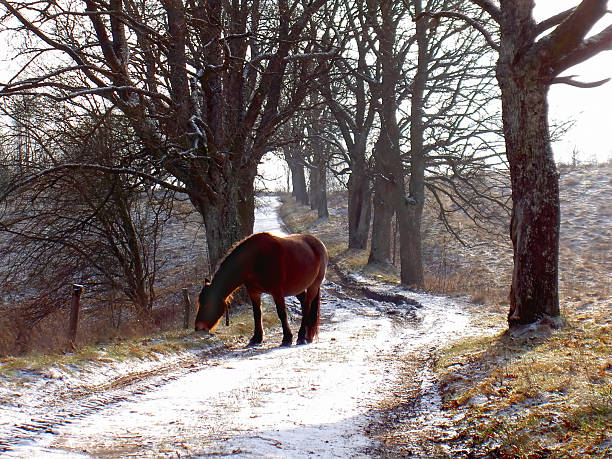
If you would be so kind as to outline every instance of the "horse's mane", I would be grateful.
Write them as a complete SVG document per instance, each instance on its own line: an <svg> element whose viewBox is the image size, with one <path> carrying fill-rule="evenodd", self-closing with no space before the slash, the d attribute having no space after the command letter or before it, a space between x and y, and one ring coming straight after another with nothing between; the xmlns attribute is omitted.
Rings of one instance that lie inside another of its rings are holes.
<svg viewBox="0 0 612 459"><path fill-rule="evenodd" d="M236 242L228 249L226 253L217 263L212 277L214 277L221 268L224 263L230 258L234 255L237 255L237 253L234 253L246 240L251 238L254 234L251 234Z"/></svg>
<svg viewBox="0 0 612 459"><path fill-rule="evenodd" d="M244 249L246 245L245 242L250 239L257 234L263 234L261 233L256 233L249 235L238 241L234 243L226 253L217 263L216 268L212 277L213 280L218 272L222 269L226 262L230 262L233 257L241 253ZM237 289L236 289L227 296L224 301L226 305L230 303L232 299L233 295Z"/></svg>

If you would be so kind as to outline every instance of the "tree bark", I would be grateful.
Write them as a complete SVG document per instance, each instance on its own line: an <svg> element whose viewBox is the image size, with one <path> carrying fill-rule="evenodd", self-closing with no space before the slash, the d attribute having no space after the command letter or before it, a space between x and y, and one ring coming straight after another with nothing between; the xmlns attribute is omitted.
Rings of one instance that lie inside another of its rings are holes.
<svg viewBox="0 0 612 459"><path fill-rule="evenodd" d="M378 264L391 264L391 223L394 212L392 199L393 189L392 183L380 174L376 174L374 181L373 215L371 245L368 263L369 265Z"/></svg>
<svg viewBox="0 0 612 459"><path fill-rule="evenodd" d="M305 172L304 160L300 156L299 151L295 145L291 145L284 148L284 156L291 173L292 189L292 194L296 201L304 205L309 205L308 193Z"/></svg>
<svg viewBox="0 0 612 459"><path fill-rule="evenodd" d="M235 203L240 200L238 189L228 185L222 193L220 189L218 193L218 198L213 200L199 193L190 193L190 199L195 208L203 216L206 232L211 274L216 268L217 262L223 258L236 241L243 239L246 235L238 210L238 206L234 205L227 205L232 202Z"/></svg>
<svg viewBox="0 0 612 459"><path fill-rule="evenodd" d="M424 278L422 254L421 224L425 198L424 120L424 98L428 76L429 55L426 25L423 21L417 21L415 25L418 50L417 61L417 70L412 83L411 100L410 147L410 164L409 197L405 196L404 186L398 187L396 199L396 213L398 221L400 241L401 284L416 288L424 288ZM414 4L415 12L417 16L422 13L421 0L416 0ZM402 169L402 186L404 173ZM401 166L400 159L397 166Z"/></svg>
<svg viewBox="0 0 612 459"><path fill-rule="evenodd" d="M530 323L545 315L559 316L558 272L560 213L558 176L550 143L547 96L552 76L552 63L548 60L550 55L544 53L533 45L533 40L525 37L535 37L536 24L531 15L533 5L517 5L502 2L501 31L502 38L496 73L502 94L502 114L507 157L509 162L512 188L512 213L510 233L514 251L513 259L514 263L511 288L509 297L510 305L508 320L510 324Z"/></svg>
<svg viewBox="0 0 612 459"><path fill-rule="evenodd" d="M501 60L498 66L498 80L502 89L502 106L504 131L512 185L512 213L510 234L514 250L513 260L514 264L510 296L509 324L530 323L545 315L559 316L558 272L560 213L558 175L552 152L548 127L547 85L539 82L539 70L529 67L509 69Z"/></svg>
<svg viewBox="0 0 612 459"><path fill-rule="evenodd" d="M316 177L315 182L316 186L313 190L313 195L316 195L315 208L317 212L318 219L323 220L327 220L329 216L327 194L327 151L322 142L315 142L315 146L317 147L317 152L314 156L314 167L311 171L311 178Z"/></svg>
<svg viewBox="0 0 612 459"><path fill-rule="evenodd" d="M378 58L381 63L382 77L380 87L380 93L381 101L379 110L380 122L380 131L374 151L376 166L373 230L370 257L368 263L391 263L391 222L393 214L398 209L397 202L404 193L404 175L399 143L400 139L400 132L396 116L397 105L396 98L396 89L399 76L399 67L394 51L396 43L396 31L397 23L394 18L393 2L385 1L380 3L381 24L377 29L379 48Z"/></svg>
<svg viewBox="0 0 612 459"><path fill-rule="evenodd" d="M304 205L308 205L309 203L307 188L306 183L305 169L303 165L293 165L293 167L290 166L292 181L292 191L294 198L295 196L296 201Z"/></svg>
<svg viewBox="0 0 612 459"><path fill-rule="evenodd" d="M370 182L364 163L363 167L357 165L351 172L348 182L348 214L349 236L348 249L366 249L368 240L372 210L372 204Z"/></svg>

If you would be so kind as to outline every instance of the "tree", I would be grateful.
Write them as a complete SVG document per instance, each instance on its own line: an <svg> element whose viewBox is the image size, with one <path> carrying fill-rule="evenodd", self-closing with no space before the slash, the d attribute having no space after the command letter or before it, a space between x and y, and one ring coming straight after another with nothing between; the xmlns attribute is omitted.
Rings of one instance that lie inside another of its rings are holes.
<svg viewBox="0 0 612 459"><path fill-rule="evenodd" d="M453 205L474 221L487 220L491 207L503 208L506 204L487 188L485 170L504 169L498 145L500 127L497 116L488 114L497 108L493 71L485 41L472 29L456 19L441 25L435 21L417 21L414 30L413 71L405 84L409 92L410 105L400 123L408 141L409 148L404 160L408 165L406 169L407 193L400 189L395 204L400 237L401 280L406 285L422 287L424 283L421 228L426 189L430 192L439 208L439 215L446 227L453 235L458 236L445 217L448 212L443 197L449 197ZM414 0L410 11L411 17L419 17L424 9L462 5L464 11L471 6L463 0Z"/></svg>
<svg viewBox="0 0 612 459"><path fill-rule="evenodd" d="M367 35L369 30L365 25L366 21L363 1L354 2L342 1L345 12L344 46L343 53L334 60L334 67L321 80L320 91L335 120L344 142L345 147L341 149L343 161L347 166L349 176L347 184L348 194L348 215L349 249L365 249L368 241L372 209L371 203L372 181L372 170L368 155L368 139L373 130L376 114L376 101L370 91L369 83L377 81L380 73L380 64L378 60L369 65L367 61L372 52L372 43ZM337 21L337 17L328 20Z"/></svg>
<svg viewBox="0 0 612 459"><path fill-rule="evenodd" d="M306 3L286 0L243 2L162 0L158 2L123 0L111 0L108 4L91 0L79 3L61 1L43 5L34 0L17 3L0 0L10 17L18 22L17 31L23 32L31 42L39 43L41 50L0 93L4 97L23 94L51 97L61 100L81 98L102 98L122 112L147 152L152 168L164 169L183 185L193 205L202 215L206 227L210 258L213 264L222 257L232 244L252 231L254 212L254 180L259 162L267 150L267 144L276 127L296 110L311 87L309 81L325 67L325 61L336 51L321 48L308 29L316 28L311 19L327 1L316 0ZM285 92L288 68L301 78L300 84L290 85L291 91ZM67 84L66 76L75 76ZM12 20L2 27L9 28Z"/></svg>
<svg viewBox="0 0 612 459"><path fill-rule="evenodd" d="M530 323L545 315L556 316L560 315L558 291L558 267L560 216L558 175L552 153L548 120L547 94L552 83L564 83L586 87L604 84L607 80L584 84L571 77L559 76L567 69L603 51L612 49L612 25L589 37L588 33L607 13L607 0L584 0L575 7L537 23L533 18L534 0L501 0L498 5L489 0L470 0L489 15L496 27L493 32L499 36L499 42L483 23L461 13L445 11L432 13L427 16L462 18L479 30L498 53L496 75L501 92L503 127L512 185L512 212L510 235L514 250L514 264L510 294L509 324Z"/></svg>
<svg viewBox="0 0 612 459"><path fill-rule="evenodd" d="M441 26L436 22L417 21L413 28L406 25L408 15L418 18L423 8L459 3L451 0L418 0L409 5L390 2L372 2L368 12L377 43L376 55L381 67L381 78L378 84L380 132L374 152L376 158L374 226L370 262L389 262L390 217L395 213L399 227L401 275L402 284L419 288L424 286L421 227L426 187L434 195L443 219L445 214L443 195L447 195L456 203L467 201L464 190L452 184L476 176L475 171L497 166L496 152L489 149L494 143L495 119L485 114L492 97L492 68L484 62L482 41L478 34L459 22L452 22ZM477 206L475 202L460 208L473 218L477 218ZM483 193L477 199L503 204L497 200Z"/></svg>
<svg viewBox="0 0 612 459"><path fill-rule="evenodd" d="M9 313L14 315L17 345L23 351L27 350L32 327L65 305L69 284L74 281L85 284L91 311L97 309L108 297L109 291L117 292L120 301L131 305L138 318L149 324L155 299L155 289L161 264L158 249L165 223L172 210L173 196L132 174L118 173L119 170L142 169L144 161L141 147L125 120L110 113L84 113L82 109L71 111L61 104L40 100L24 112L24 103L3 105L5 120L17 110L18 116L5 132L8 139L2 163L7 169L7 184L0 192L5 199L0 199L0 258L4 261L0 270L0 293L6 298L14 298L16 304ZM29 138L26 150L21 139L26 131Z"/></svg>
<svg viewBox="0 0 612 459"><path fill-rule="evenodd" d="M7 261L3 274L6 284L19 284L27 278L38 278L39 288L28 289L39 292L66 288L66 278L88 283L90 291L110 288L121 291L142 314L151 310L155 298L154 287L159 261L156 255L163 224L170 214L172 200L165 198L163 189L157 190L136 177L116 173L113 169L141 169L142 158L139 147L125 121L110 114L87 114L57 110L57 104L33 104L33 109L26 113L22 111L23 104L19 104L8 113L19 112L19 125L14 128L13 146L4 161L12 175L0 222L0 231L4 234L1 245ZM26 130L30 139L27 151L23 151L21 138ZM33 171L41 171L37 180L23 181ZM25 171L22 164L25 153L30 159ZM97 164L98 168L86 168L83 164ZM55 278L59 273L65 278L62 282ZM62 164L53 168L52 163ZM44 279L52 279L52 285Z"/></svg>
<svg viewBox="0 0 612 459"><path fill-rule="evenodd" d="M291 175L292 193L296 201L304 205L309 205L309 200L306 183L305 166L304 162L302 158L302 153L299 144L295 142L283 146L283 153Z"/></svg>
<svg viewBox="0 0 612 459"><path fill-rule="evenodd" d="M320 220L327 220L329 216L327 196L327 179L328 165L330 156L330 142L325 131L327 122L326 118L329 114L324 110L324 106L316 104L308 113L309 122L306 129L307 133L307 152L305 156L309 158L308 164L310 172L310 199L311 209L317 210L317 215Z"/></svg>
<svg viewBox="0 0 612 459"><path fill-rule="evenodd" d="M371 27L378 42L378 48L372 48L381 67L379 81L373 82L371 86L377 101L377 109L380 120L380 128L373 155L375 159L374 176L374 212L371 245L368 264L391 264L391 220L395 211L395 198L399 192L403 193L404 183L403 165L401 164L400 131L397 119L397 111L401 100L397 99L397 87L407 48L398 44L397 33L399 24L405 11L403 4L386 0L379 2L366 1L365 9L366 24Z"/></svg>

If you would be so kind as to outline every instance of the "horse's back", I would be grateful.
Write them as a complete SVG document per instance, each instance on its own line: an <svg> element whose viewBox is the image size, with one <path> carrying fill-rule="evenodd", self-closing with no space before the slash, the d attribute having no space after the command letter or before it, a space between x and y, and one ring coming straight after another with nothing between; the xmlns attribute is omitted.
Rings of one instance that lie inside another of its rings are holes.
<svg viewBox="0 0 612 459"><path fill-rule="evenodd" d="M316 236L309 234L292 234L279 239L286 245L285 251L291 258L304 258L304 261L308 261L310 264L319 266L323 263L326 267L328 259L327 251L324 244Z"/></svg>
<svg viewBox="0 0 612 459"><path fill-rule="evenodd" d="M323 243L313 235L307 234L297 234L280 237L267 233L259 233L252 236L253 242L257 247L256 269L262 289L268 291L277 288L282 289L285 296L299 293L316 283L320 284L324 277L328 259L327 251Z"/></svg>

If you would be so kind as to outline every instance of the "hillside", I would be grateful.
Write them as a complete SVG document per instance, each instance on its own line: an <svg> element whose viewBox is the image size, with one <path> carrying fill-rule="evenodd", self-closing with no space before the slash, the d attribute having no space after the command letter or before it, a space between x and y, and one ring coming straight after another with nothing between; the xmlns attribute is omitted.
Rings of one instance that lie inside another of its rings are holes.
<svg viewBox="0 0 612 459"><path fill-rule="evenodd" d="M413 419L415 403L424 396L422 387L398 387L399 396L389 399L389 406L395 408L395 418L381 428L379 435L393 451L409 452L410 444L416 442L433 454L447 455L449 450L488 457L605 457L612 452L612 300L611 295L612 259L612 164L595 167L560 168L562 224L560 254L560 293L563 324L545 322L508 332L506 321L508 307L506 296L511 275L512 249L508 239L473 229L467 248L447 236L442 236L431 215L426 215L426 222L433 223L434 230L425 232L424 248L427 289L433 292L465 296L471 300L470 313L475 336L461 339L450 346L432 350L430 363L437 373L435 387L442 405L441 416L424 424L420 415ZM397 282L397 270L376 271L366 268L367 252L346 252L346 200L342 194L330 197L330 222L318 222L313 212L288 200L282 211L296 230L318 233L328 245L336 262L346 270L356 271L382 280ZM408 374L412 362L405 362Z"/></svg>

